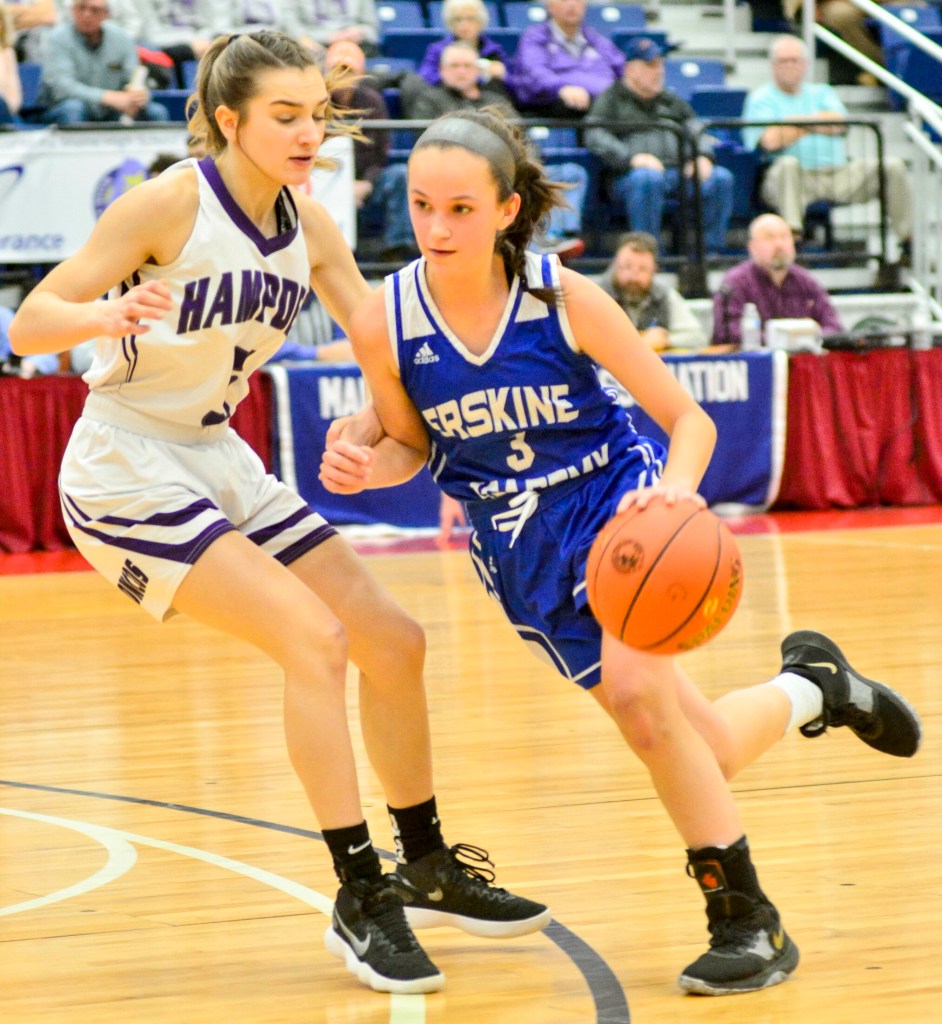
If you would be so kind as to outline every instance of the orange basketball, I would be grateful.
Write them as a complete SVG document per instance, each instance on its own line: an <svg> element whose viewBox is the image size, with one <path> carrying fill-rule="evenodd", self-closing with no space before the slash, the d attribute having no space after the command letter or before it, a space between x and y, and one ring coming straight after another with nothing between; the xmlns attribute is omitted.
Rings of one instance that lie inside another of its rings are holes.
<svg viewBox="0 0 942 1024"><path fill-rule="evenodd" d="M743 571L739 547L727 526L709 509L695 507L687 500L671 505L655 499L643 510L633 508L612 518L601 530L591 548L587 563L587 596L592 611L603 628L633 648L656 654L676 654L698 647L716 635L731 618L739 602L743 584Z"/></svg>

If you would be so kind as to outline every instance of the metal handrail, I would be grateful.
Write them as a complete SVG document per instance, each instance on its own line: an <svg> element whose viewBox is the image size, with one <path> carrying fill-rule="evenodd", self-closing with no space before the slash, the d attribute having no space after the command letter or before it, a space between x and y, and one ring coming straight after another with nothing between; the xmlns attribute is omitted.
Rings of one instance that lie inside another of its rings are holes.
<svg viewBox="0 0 942 1024"><path fill-rule="evenodd" d="M822 125L837 124L848 129L857 127L870 130L875 137L876 158L881 171L878 182L879 223L880 243L880 260L885 268L887 261L887 204L885 175L881 172L884 166L884 142L882 129L877 122L867 119L846 118L835 116L833 121L822 120L814 123ZM809 121L783 119L769 120L756 120L709 118L704 118L701 124L701 132L708 132L712 129L784 126L808 127ZM769 161L774 160L777 154L768 152ZM758 144L755 148L761 150Z"/></svg>
<svg viewBox="0 0 942 1024"><path fill-rule="evenodd" d="M942 108L882 66L864 56L833 33L815 25L815 35L845 57L872 74L890 88L906 97L912 108L929 124L942 135ZM942 73L942 63L939 71Z"/></svg>

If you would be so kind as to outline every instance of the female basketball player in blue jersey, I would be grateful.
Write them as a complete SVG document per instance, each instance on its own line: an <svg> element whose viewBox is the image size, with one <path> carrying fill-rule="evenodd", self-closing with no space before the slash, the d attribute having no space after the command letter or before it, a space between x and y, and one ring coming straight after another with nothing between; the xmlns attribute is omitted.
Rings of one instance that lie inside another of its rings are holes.
<svg viewBox="0 0 942 1024"><path fill-rule="evenodd" d="M290 187L307 185L328 127L336 128L328 88L310 52L282 34L264 32L217 39L200 62L193 133L206 139L210 157L188 161L135 188L108 207L82 250L53 270L24 301L9 333L20 354L69 348L87 339L99 338L94 363L85 378L92 389L61 466L60 488L64 515L79 551L117 587L161 621L179 611L250 642L269 654L286 672L285 721L289 753L325 836L341 886L326 944L360 979L378 989L409 993L439 989L444 979L417 944L404 915L403 897L424 924L448 922L480 935L518 935L547 925L548 908L487 884L493 879L484 850L443 843L433 795L426 703L423 683L424 635L382 590L331 527L293 492L265 472L260 459L228 426L229 416L248 388L247 377L280 347L310 287L342 327L371 293L337 227L321 205ZM345 707L347 656L359 667L362 723L368 753L387 795L400 861L394 884L383 874L363 817Z"/></svg>
<svg viewBox="0 0 942 1024"><path fill-rule="evenodd" d="M409 194L414 229L423 257L394 275L353 314L350 336L373 393L374 410L333 426L320 477L340 494L401 482L427 463L444 492L463 503L473 528L470 550L479 576L524 640L599 701L650 773L656 790L688 848L688 869L706 896L711 948L683 971L679 983L686 992L721 994L761 989L784 980L798 964L798 952L759 883L728 780L795 725L814 736L829 726L848 725L862 740L887 753L910 757L920 745L920 721L901 696L856 674L830 639L806 630L784 640L782 673L769 682L708 703L673 658L640 653L601 633L585 603L585 561L595 534L617 510L654 501L704 503L697 490L715 443L714 425L638 335L621 309L594 284L548 257L526 251L532 232L557 199L519 130L486 110L439 118L419 139L409 161ZM600 388L594 364L610 370L671 438L669 450L635 432L628 417Z"/></svg>

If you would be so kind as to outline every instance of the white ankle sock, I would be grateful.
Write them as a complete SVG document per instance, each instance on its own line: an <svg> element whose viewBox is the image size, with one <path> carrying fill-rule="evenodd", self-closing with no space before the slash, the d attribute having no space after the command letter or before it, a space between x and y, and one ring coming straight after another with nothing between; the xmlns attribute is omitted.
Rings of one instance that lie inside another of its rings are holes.
<svg viewBox="0 0 942 1024"><path fill-rule="evenodd" d="M797 727L807 724L821 717L823 712L823 695L821 689L809 680L795 673L785 672L772 679L767 685L776 686L787 695L792 705L792 713L785 731L786 733Z"/></svg>

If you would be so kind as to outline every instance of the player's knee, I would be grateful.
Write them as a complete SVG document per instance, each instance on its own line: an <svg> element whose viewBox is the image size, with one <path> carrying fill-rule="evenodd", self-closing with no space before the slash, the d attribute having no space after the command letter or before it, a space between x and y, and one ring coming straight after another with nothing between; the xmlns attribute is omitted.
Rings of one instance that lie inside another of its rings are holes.
<svg viewBox="0 0 942 1024"><path fill-rule="evenodd" d="M390 642L393 646L395 656L400 663L408 663L420 668L424 662L426 650L426 638L424 630L417 621L413 619L399 608L397 615L390 621Z"/></svg>
<svg viewBox="0 0 942 1024"><path fill-rule="evenodd" d="M287 631L277 659L290 677L304 679L345 679L348 656L348 637L343 625L333 614L325 613L322 607L316 609L316 614L303 616Z"/></svg>
<svg viewBox="0 0 942 1024"><path fill-rule="evenodd" d="M633 750L640 754L654 750L664 738L664 731L655 707L643 687L628 684L611 687L607 695L611 713L623 735Z"/></svg>

